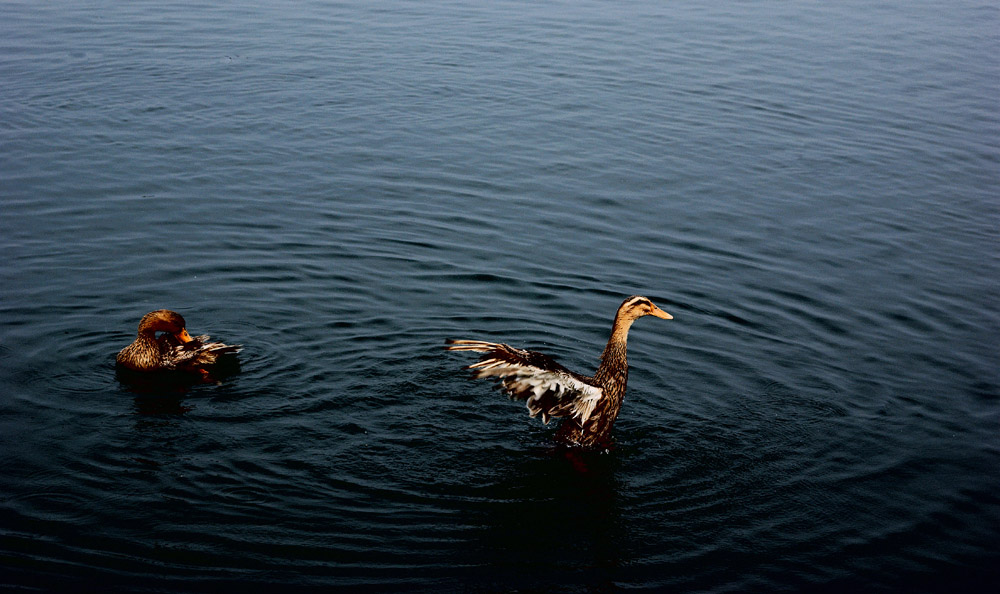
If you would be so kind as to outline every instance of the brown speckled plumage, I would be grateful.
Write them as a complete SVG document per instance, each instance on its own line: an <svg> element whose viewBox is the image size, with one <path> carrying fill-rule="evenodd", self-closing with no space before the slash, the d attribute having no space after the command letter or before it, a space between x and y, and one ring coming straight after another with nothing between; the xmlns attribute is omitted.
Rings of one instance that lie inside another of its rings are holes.
<svg viewBox="0 0 1000 594"><path fill-rule="evenodd" d="M512 398L525 401L532 417L540 414L546 424L551 416L564 418L555 436L560 443L590 448L609 446L611 431L625 395L628 373L626 352L628 331L635 320L648 314L668 320L673 318L644 297L633 296L626 299L617 311L609 340L601 356L601 363L593 376L582 376L567 369L547 355L514 348L504 344L465 340L449 340L448 350L481 352L480 360L466 368L473 372L473 378L493 377Z"/></svg>
<svg viewBox="0 0 1000 594"><path fill-rule="evenodd" d="M187 333L185 319L178 313L168 310L156 310L145 315L140 322L136 340L119 352L116 358L117 365L128 370L144 372L163 371L178 371L203 374L218 362L220 356L237 353L242 348L238 345L226 345L218 342L210 343L207 335L192 337ZM157 332L164 332L160 337L155 336Z"/></svg>

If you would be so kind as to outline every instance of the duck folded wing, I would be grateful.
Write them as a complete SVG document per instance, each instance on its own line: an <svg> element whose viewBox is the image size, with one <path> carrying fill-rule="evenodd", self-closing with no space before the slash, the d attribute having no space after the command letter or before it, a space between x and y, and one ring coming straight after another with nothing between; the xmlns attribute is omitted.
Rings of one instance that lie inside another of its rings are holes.
<svg viewBox="0 0 1000 594"><path fill-rule="evenodd" d="M545 354L511 347L505 344L468 340L449 340L448 350L483 352L478 362L467 367L472 373L473 378L496 378L499 384L513 399L525 401L531 417L541 414L544 424L552 417L576 417L581 426L587 421L602 395L602 389L591 384L588 378L570 371Z"/></svg>
<svg viewBox="0 0 1000 594"><path fill-rule="evenodd" d="M224 355L235 354L242 350L242 345L229 345L219 342L208 342L211 338L207 335L194 336L192 341L187 343L181 343L169 335L164 335L161 344L164 351L164 360L167 367L171 369L182 369L214 364L218 358Z"/></svg>

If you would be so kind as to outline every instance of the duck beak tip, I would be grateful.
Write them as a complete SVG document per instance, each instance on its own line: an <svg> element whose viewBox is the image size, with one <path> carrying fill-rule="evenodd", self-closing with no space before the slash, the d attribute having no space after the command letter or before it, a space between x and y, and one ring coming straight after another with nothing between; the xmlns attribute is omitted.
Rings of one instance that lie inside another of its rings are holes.
<svg viewBox="0 0 1000 594"><path fill-rule="evenodd" d="M664 319L668 320L673 319L672 315L662 310L662 309L657 308L650 313L655 316Z"/></svg>

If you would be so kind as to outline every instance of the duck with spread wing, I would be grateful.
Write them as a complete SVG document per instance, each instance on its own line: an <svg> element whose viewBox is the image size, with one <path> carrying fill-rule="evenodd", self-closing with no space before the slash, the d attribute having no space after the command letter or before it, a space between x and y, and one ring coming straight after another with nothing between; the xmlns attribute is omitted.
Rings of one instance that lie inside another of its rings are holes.
<svg viewBox="0 0 1000 594"><path fill-rule="evenodd" d="M483 352L478 362L468 366L473 378L494 378L512 399L525 401L531 417L540 415L545 424L552 418L563 418L555 439L563 444L591 448L609 447L610 433L621 406L626 389L628 370L626 346L629 329L635 320L649 314L664 319L672 319L671 315L662 310L645 297L632 295L622 303L615 316L610 338L601 356L601 362L593 376L584 376L569 370L545 354L514 348L505 344L471 340L448 340L447 350Z"/></svg>

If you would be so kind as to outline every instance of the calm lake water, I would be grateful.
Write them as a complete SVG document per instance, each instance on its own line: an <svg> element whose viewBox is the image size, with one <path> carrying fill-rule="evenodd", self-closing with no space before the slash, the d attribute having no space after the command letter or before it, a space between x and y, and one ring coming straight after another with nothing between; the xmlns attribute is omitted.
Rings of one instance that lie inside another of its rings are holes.
<svg viewBox="0 0 1000 594"><path fill-rule="evenodd" d="M4 2L0 6L0 578L10 588L194 591L271 586L317 590L539 592L990 591L1000 577L1000 9L990 1L780 2L295 2L255 8L232 2ZM630 336L631 381L610 452L569 460L549 447L554 430L461 369L472 357L442 351L445 338L482 338L545 351L580 373L594 370L618 304L629 294L647 295L676 319L639 319ZM116 380L113 356L132 340L140 316L158 307L181 311L192 332L243 345L241 373L216 385L144 392Z"/></svg>

